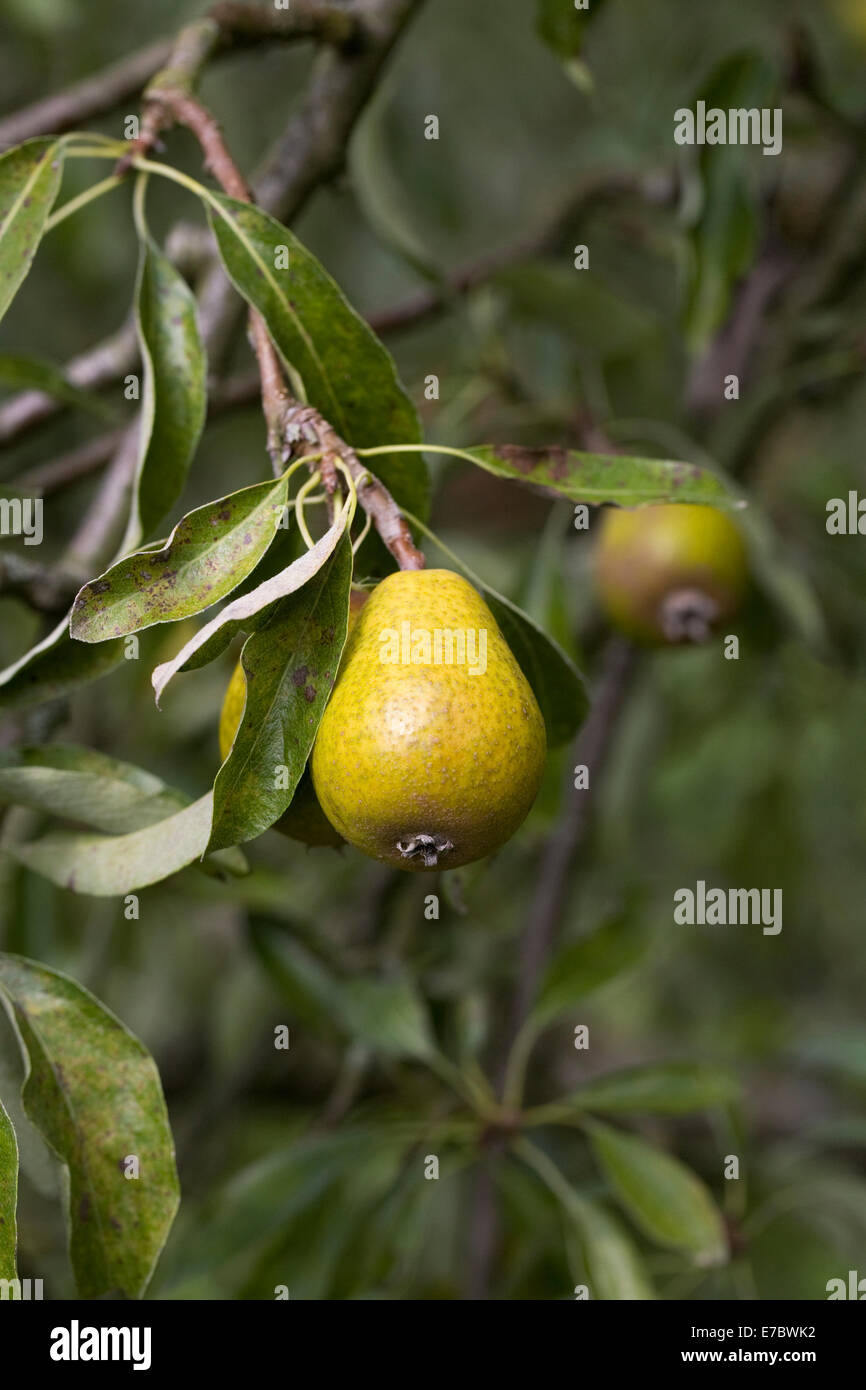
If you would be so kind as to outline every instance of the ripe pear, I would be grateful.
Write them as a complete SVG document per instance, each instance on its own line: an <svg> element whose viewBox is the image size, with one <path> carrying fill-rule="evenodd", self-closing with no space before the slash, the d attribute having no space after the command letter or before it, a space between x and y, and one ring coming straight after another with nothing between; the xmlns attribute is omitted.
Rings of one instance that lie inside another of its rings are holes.
<svg viewBox="0 0 866 1390"><path fill-rule="evenodd" d="M444 569L392 573L375 588L354 628L316 738L311 762L314 788L327 818L345 839L374 858L409 871L457 867L486 856L508 840L523 821L536 797L546 761L545 723L531 689L482 597L464 578Z"/></svg>
<svg viewBox="0 0 866 1390"><path fill-rule="evenodd" d="M595 560L598 592L611 624L630 637L648 645L703 641L719 624L734 615L743 599L748 577L747 555L742 535L728 515L710 506L688 504L662 504L637 509L605 508Z"/></svg>
<svg viewBox="0 0 866 1390"><path fill-rule="evenodd" d="M312 847L326 846L338 848L346 843L324 815L314 790L308 765L302 774L289 807L273 827L284 835ZM225 761L231 749L244 712L246 697L246 682L242 664L238 661L226 690L222 707L219 726L219 744L221 760ZM348 629L349 634L367 597L365 592L353 588L351 593Z"/></svg>

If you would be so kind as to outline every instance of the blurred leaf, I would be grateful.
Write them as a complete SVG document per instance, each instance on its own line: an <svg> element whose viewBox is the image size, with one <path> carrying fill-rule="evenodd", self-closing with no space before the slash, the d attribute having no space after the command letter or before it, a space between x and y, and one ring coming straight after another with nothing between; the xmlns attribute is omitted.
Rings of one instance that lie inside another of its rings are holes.
<svg viewBox="0 0 866 1390"><path fill-rule="evenodd" d="M103 835L56 831L28 844L5 843L3 847L15 860L69 891L96 896L119 896L163 880L180 869L202 858L206 851L212 814L213 793L209 792L191 805L153 824L129 834ZM246 872L246 861L238 850L228 850L213 856L211 863L232 873Z"/></svg>
<svg viewBox="0 0 866 1390"><path fill-rule="evenodd" d="M124 658L124 643L121 639L92 646L73 641L69 632L69 618L67 614L50 633L15 662L0 673L0 710L9 710L38 704L55 698L74 688L91 682L118 666Z"/></svg>
<svg viewBox="0 0 866 1390"><path fill-rule="evenodd" d="M250 840L269 828L288 808L307 762L320 721L332 689L346 637L352 567L352 548L349 536L344 532L333 552L299 592L287 596L274 605L266 621L247 641L240 656L246 679L246 703L230 752L215 781L213 825L209 847L211 851ZM277 769L288 769L284 786L277 786Z"/></svg>
<svg viewBox="0 0 866 1390"><path fill-rule="evenodd" d="M15 1133L12 1123L0 1099L0 1279L17 1279L17 1217L18 1151Z"/></svg>
<svg viewBox="0 0 866 1390"><path fill-rule="evenodd" d="M761 508L750 504L738 520L746 534L749 545L751 569L759 586L801 640L816 649L822 648L828 639L823 611L802 562L798 563L787 554L780 538Z"/></svg>
<svg viewBox="0 0 866 1390"><path fill-rule="evenodd" d="M470 456L478 465L499 477L523 482L575 501L591 504L609 503L629 507L666 502L703 503L721 508L734 508L742 505L719 478L694 464L620 455L598 455L555 447L529 448L509 444L461 449L461 454Z"/></svg>
<svg viewBox="0 0 866 1390"><path fill-rule="evenodd" d="M866 1085L866 1028L854 1027L850 1025L802 1039L793 1050L798 1061L816 1069L828 1071L857 1084Z"/></svg>
<svg viewBox="0 0 866 1390"><path fill-rule="evenodd" d="M121 550L128 551L137 548L178 500L184 488L187 472L204 426L207 396L206 382L207 364L198 326L195 297L181 275L150 239L142 242L136 305L138 334L144 372L140 415L139 454L130 519Z"/></svg>
<svg viewBox="0 0 866 1390"><path fill-rule="evenodd" d="M646 949L648 942L646 934L634 921L631 913L624 913L603 926L593 934L561 948L553 957L544 976L530 1017L540 1027L572 1007L579 1000L635 965Z"/></svg>
<svg viewBox="0 0 866 1390"><path fill-rule="evenodd" d="M26 806L59 817L71 819L113 833L137 830L164 818L188 803L188 798L146 771L91 749L69 745L51 744L0 750L0 802Z"/></svg>
<svg viewBox="0 0 866 1390"><path fill-rule="evenodd" d="M708 145L700 150L700 168L704 192L701 215L692 234L693 266L686 312L686 332L693 348L702 349L727 317L735 287L752 262L757 246L759 231L756 197L749 180L747 166L748 150L736 144ZM724 110L772 108L776 80L772 66L759 53L747 52L726 57L690 103L694 110L697 99L704 99L707 111L716 107Z"/></svg>
<svg viewBox="0 0 866 1390"><path fill-rule="evenodd" d="M84 410L105 420L116 420L118 412L94 393L76 386L65 377L62 371L50 362L16 355L2 354L0 358L0 382L17 390L33 390L42 392L63 403Z"/></svg>
<svg viewBox="0 0 866 1390"><path fill-rule="evenodd" d="M308 401L317 408L347 442L357 448L386 444L417 442L421 435L415 410L398 379L392 358L378 338L348 302L339 287L293 233L260 209L216 193L208 210L218 248L229 277L246 300L261 313L280 353L302 376ZM377 459L376 472L398 503L426 517L429 501L429 485L426 466L419 456L391 455ZM274 269L287 253L288 269Z"/></svg>
<svg viewBox="0 0 866 1390"><path fill-rule="evenodd" d="M346 528L347 513L344 507L329 529L312 548L275 576L231 602L193 637L170 662L161 664L153 671L152 680L157 705L170 679L206 646L211 659L221 654L227 644L225 633L232 637L240 630L250 630L259 626L267 610L284 598L298 591L313 578L333 553Z"/></svg>
<svg viewBox="0 0 866 1390"><path fill-rule="evenodd" d="M58 143L51 138L39 138L27 142L0 155L0 319L4 315L20 285L28 273L43 233L45 223L55 200L61 180L63 157Z"/></svg>
<svg viewBox="0 0 866 1390"><path fill-rule="evenodd" d="M692 1063L668 1063L627 1069L594 1079L560 1101L543 1107L536 1115L537 1122L557 1123L557 1117L580 1116L586 1112L640 1112L677 1114L729 1103L738 1097L739 1088L733 1078L721 1071Z"/></svg>
<svg viewBox="0 0 866 1390"><path fill-rule="evenodd" d="M642 1258L633 1241L622 1225L599 1204L574 1193L568 1209L578 1235L591 1291L596 1299L608 1301L639 1301L654 1300L655 1294Z"/></svg>
<svg viewBox="0 0 866 1390"><path fill-rule="evenodd" d="M312 1019L319 1013L334 1027L386 1054L428 1060L435 1050L428 1017L422 1003L409 979L400 975L384 979L368 977L340 978L295 940L277 929L263 925L256 928L255 943L278 985L301 1017Z"/></svg>
<svg viewBox="0 0 866 1390"><path fill-rule="evenodd" d="M637 1138L591 1120L586 1126L596 1157L622 1205L646 1234L658 1244L687 1250L699 1266L722 1264L727 1259L727 1243L722 1218L709 1191L695 1173L678 1160Z"/></svg>
<svg viewBox="0 0 866 1390"><path fill-rule="evenodd" d="M587 25L600 9L605 0L589 0L584 8L578 9L574 0L535 0L536 14L536 29L542 40L564 59L576 58L581 52Z"/></svg>
<svg viewBox="0 0 866 1390"><path fill-rule="evenodd" d="M93 643L127 635L157 623L170 622L196 614L226 596L254 569L271 544L281 519L287 496L287 479L255 484L190 512L176 526L162 549L129 555L80 590L74 602L70 624L71 635L78 641Z"/></svg>
<svg viewBox="0 0 866 1390"><path fill-rule="evenodd" d="M7 999L29 1065L22 1093L27 1113L66 1166L69 1174L68 1209L70 1256L79 1296L86 1299L109 1295L136 1298L144 1293L180 1202L172 1136L157 1070L147 1050L125 1026L87 991L63 974L18 956L0 956L0 989ZM132 1155L138 1160L139 1177L126 1177L123 1164Z"/></svg>

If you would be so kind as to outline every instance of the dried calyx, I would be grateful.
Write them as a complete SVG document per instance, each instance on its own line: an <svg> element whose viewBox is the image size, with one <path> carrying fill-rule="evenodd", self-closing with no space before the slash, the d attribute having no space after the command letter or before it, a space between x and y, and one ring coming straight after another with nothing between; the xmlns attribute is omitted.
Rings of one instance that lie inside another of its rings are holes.
<svg viewBox="0 0 866 1390"><path fill-rule="evenodd" d="M410 860L414 859L421 860L426 868L434 868L438 866L439 858L453 850L454 844L444 836L421 833L398 841L396 847L404 859Z"/></svg>
<svg viewBox="0 0 866 1390"><path fill-rule="evenodd" d="M713 597L698 589L677 589L665 596L660 608L660 622L666 639L673 643L700 643L707 640L719 615L719 605Z"/></svg>

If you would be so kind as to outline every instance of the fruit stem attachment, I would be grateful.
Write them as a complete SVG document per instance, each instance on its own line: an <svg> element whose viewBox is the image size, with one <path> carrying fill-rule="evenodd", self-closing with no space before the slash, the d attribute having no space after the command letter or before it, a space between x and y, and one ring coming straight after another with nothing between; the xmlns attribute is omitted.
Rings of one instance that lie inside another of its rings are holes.
<svg viewBox="0 0 866 1390"><path fill-rule="evenodd" d="M661 627L668 641L674 643L688 642L698 644L707 641L719 616L719 605L710 595L700 589L684 589L671 590L662 601L659 612Z"/></svg>

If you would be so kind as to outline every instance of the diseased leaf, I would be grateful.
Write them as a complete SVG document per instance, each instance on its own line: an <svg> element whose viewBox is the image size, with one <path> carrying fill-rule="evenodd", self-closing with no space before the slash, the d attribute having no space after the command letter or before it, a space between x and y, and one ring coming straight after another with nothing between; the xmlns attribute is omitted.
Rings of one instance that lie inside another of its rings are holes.
<svg viewBox="0 0 866 1390"><path fill-rule="evenodd" d="M237 632L259 625L262 614L281 599L297 591L311 579L334 551L346 528L347 516L344 508L329 529L312 548L275 576L231 602L193 637L170 662L163 663L154 670L152 679L157 705L169 680L188 663L195 664L192 659L206 647L210 660L219 654Z"/></svg>
<svg viewBox="0 0 866 1390"><path fill-rule="evenodd" d="M17 1193L19 1164L17 1141L12 1123L0 1099L0 1279L13 1280L17 1278Z"/></svg>
<svg viewBox="0 0 866 1390"><path fill-rule="evenodd" d="M79 408L105 420L117 419L118 412L92 392L76 386L53 364L42 360L15 355L1 354L0 359L0 383L18 390L33 390L41 392L64 404Z"/></svg>
<svg viewBox="0 0 866 1390"><path fill-rule="evenodd" d="M195 297L181 275L149 238L142 243L136 302L138 334L144 372L142 391L138 459L130 521L122 547L124 552L137 548L179 499L204 425L206 410L206 358L198 327Z"/></svg>
<svg viewBox="0 0 866 1390"><path fill-rule="evenodd" d="M359 448L392 443L416 443L421 437L416 413L397 377L394 363L386 348L351 306L336 283L293 233L259 208L216 194L208 211L223 264L239 292L260 312L281 355L301 374L309 403L315 406L350 445ZM399 504L426 518L429 500L429 480L422 456L396 454L377 458L376 472ZM288 268L277 269L287 257Z"/></svg>
<svg viewBox="0 0 866 1390"><path fill-rule="evenodd" d="M620 1203L646 1234L658 1244L682 1249L690 1253L696 1264L705 1266L723 1263L727 1255L727 1244L722 1217L709 1191L695 1173L678 1160L635 1137L594 1121L588 1121L586 1125L596 1156Z"/></svg>
<svg viewBox="0 0 866 1390"><path fill-rule="evenodd" d="M735 508L745 504L730 492L723 481L705 469L690 463L615 455L599 455L556 447L526 448L521 446L501 445L461 449L461 454L469 455L481 467L501 478L520 481L575 501L590 504L608 503L628 507L669 502L702 503L720 508Z"/></svg>
<svg viewBox="0 0 866 1390"><path fill-rule="evenodd" d="M49 634L14 663L0 673L0 711L35 705L52 699L100 677L120 664L124 657L124 643L120 639L98 645L88 645L72 640L69 631L69 614Z"/></svg>
<svg viewBox="0 0 866 1390"><path fill-rule="evenodd" d="M613 919L591 935L561 948L552 958L544 977L530 1017L540 1027L573 1006L579 1000L633 966L644 952L647 944L646 935L635 923L630 914L626 913Z"/></svg>
<svg viewBox="0 0 866 1390"><path fill-rule="evenodd" d="M0 750L0 802L25 806L116 834L137 830L167 817L188 804L189 799L182 793L166 786L159 778L132 765L87 748L58 744Z"/></svg>
<svg viewBox="0 0 866 1390"><path fill-rule="evenodd" d="M182 868L202 858L208 847L214 793L208 792L204 797L161 820L134 832L118 835L97 835L85 833L54 832L27 844L5 843L2 848L18 862L61 886L77 893L98 896L118 896L161 881ZM232 850L213 856L213 864L232 873L246 872L246 862L240 852Z"/></svg>
<svg viewBox="0 0 866 1390"><path fill-rule="evenodd" d="M57 142L50 138L40 138L26 142L0 156L0 318L2 318L29 270L43 233L45 224L59 189L62 171L62 152Z"/></svg>
<svg viewBox="0 0 866 1390"><path fill-rule="evenodd" d="M247 641L240 656L246 679L246 704L233 746L215 781L213 824L209 849L214 850L249 841L271 826L287 810L308 759L320 721L332 689L346 637L353 554L349 536L344 532L332 554L300 590L276 602L266 621Z"/></svg>
<svg viewBox="0 0 866 1390"><path fill-rule="evenodd" d="M138 1298L144 1293L175 1216L180 1198L173 1142L158 1073L150 1055L141 1042L89 992L63 974L18 956L0 953L0 995L5 996L25 1054L27 1069L22 1095L26 1113L68 1169L69 1254L80 1297L116 1296ZM137 1176L130 1176L132 1159L137 1163Z"/></svg>
<svg viewBox="0 0 866 1390"><path fill-rule="evenodd" d="M255 567L273 540L283 514L287 495L286 477L248 487L189 513L179 522L163 548L126 556L100 577L83 586L74 602L70 623L72 637L91 644L127 635L152 625L192 616L228 595Z"/></svg>
<svg viewBox="0 0 866 1390"><path fill-rule="evenodd" d="M740 1089L734 1079L723 1071L693 1063L682 1062L630 1068L591 1080L575 1092L542 1109L547 1122L554 1123L591 1112L609 1113L634 1112L677 1114L729 1103L736 1099Z"/></svg>

